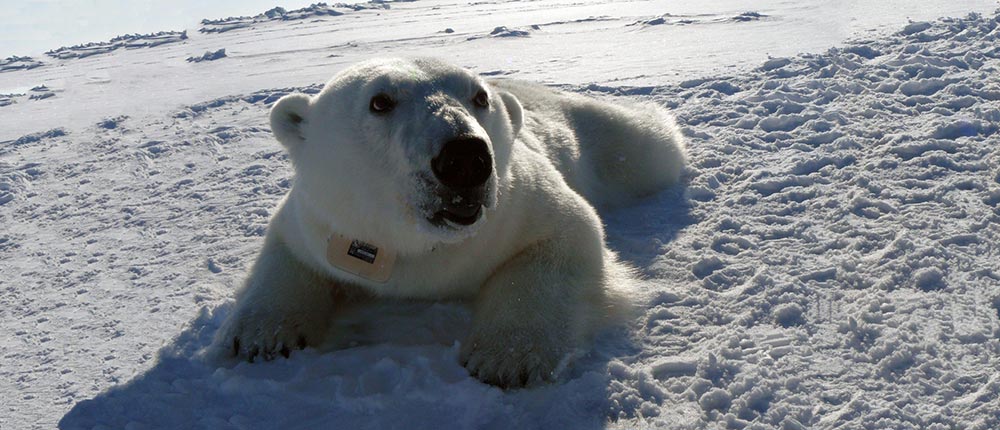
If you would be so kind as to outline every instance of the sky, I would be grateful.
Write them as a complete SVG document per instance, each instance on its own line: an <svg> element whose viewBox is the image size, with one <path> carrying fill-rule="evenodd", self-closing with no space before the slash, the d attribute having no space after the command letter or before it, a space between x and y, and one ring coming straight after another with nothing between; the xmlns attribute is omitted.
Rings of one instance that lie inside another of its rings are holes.
<svg viewBox="0 0 1000 430"><path fill-rule="evenodd" d="M168 30L194 29L201 19L256 14L279 5L287 9L300 8L320 0L182 0L160 1L98 0L61 1L53 0L0 0L6 16L0 28L0 58L16 55L38 56L48 50L63 46L91 42L105 41L122 34L145 33Z"/></svg>

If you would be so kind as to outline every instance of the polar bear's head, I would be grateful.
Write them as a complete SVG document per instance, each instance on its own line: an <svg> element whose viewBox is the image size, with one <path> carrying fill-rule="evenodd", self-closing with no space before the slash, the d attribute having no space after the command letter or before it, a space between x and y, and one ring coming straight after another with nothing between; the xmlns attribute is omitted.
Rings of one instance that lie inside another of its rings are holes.
<svg viewBox="0 0 1000 430"><path fill-rule="evenodd" d="M505 184L513 141L523 123L521 105L513 95L494 88L471 71L430 59L389 59L364 62L337 74L315 98L300 94L287 95L275 104L270 115L272 132L287 149L295 167L294 193L315 221L328 223L337 233L394 247L401 252L418 252L439 243L458 241L474 233L498 203L498 192Z"/></svg>

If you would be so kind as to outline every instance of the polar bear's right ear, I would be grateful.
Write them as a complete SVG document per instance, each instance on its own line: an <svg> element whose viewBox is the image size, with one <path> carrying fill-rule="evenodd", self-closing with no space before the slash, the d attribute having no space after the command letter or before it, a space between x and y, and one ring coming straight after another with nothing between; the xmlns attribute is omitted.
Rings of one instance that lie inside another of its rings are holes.
<svg viewBox="0 0 1000 430"><path fill-rule="evenodd" d="M523 124L523 109L518 99L512 94L506 91L499 91L500 96L505 106L513 129L512 136L516 137L518 135L519 131Z"/></svg>
<svg viewBox="0 0 1000 430"><path fill-rule="evenodd" d="M306 116L310 108L310 104L311 98L304 94L291 94L283 97L275 103L270 112L270 123L272 132L279 142L281 142L286 148L290 149L299 145L304 141L304 137L302 128L304 124Z"/></svg>

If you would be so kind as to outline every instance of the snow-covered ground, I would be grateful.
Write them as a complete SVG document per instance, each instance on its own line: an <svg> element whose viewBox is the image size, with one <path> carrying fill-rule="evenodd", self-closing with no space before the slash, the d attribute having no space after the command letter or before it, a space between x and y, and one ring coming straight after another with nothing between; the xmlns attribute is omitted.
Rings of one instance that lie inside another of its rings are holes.
<svg viewBox="0 0 1000 430"><path fill-rule="evenodd" d="M0 71L0 428L603 428L861 428L992 429L1000 427L1000 115L1000 17L989 2L922 3L919 10L900 1L832 7L815 2L760 2L752 8L733 2L554 2L395 2L364 9L333 6L337 14L296 14L289 19L252 18L227 22L251 24L220 32L198 30L228 25L221 21L187 29L184 40L171 33L118 40L126 45L91 55L12 59ZM456 358L470 315L459 303L388 303L355 315L332 332L328 344L284 360L219 368L206 363L199 354L229 310L232 293L259 247L269 213L289 185L291 166L267 128L268 104L290 91L312 92L341 67L366 57L391 54L436 55L492 76L532 79L601 97L653 100L673 108L689 137L692 166L685 183L636 206L603 213L612 247L645 273L643 310L628 328L605 333L556 385L504 392L469 377ZM184 61L222 49L225 55L210 61Z"/></svg>

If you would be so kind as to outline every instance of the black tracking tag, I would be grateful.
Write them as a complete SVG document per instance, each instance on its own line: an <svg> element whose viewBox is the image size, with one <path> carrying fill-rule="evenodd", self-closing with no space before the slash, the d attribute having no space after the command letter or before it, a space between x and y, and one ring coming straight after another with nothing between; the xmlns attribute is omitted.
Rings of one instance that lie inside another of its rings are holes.
<svg viewBox="0 0 1000 430"><path fill-rule="evenodd" d="M381 283L385 283L390 279L396 258L396 252L391 248L383 246L381 247L361 240L348 238L338 234L333 234L328 239L326 260L333 266L366 279Z"/></svg>
<svg viewBox="0 0 1000 430"><path fill-rule="evenodd" d="M348 251L348 255L349 255L364 261L370 264L374 263L378 253L378 248L368 243L357 240L353 240Z"/></svg>

